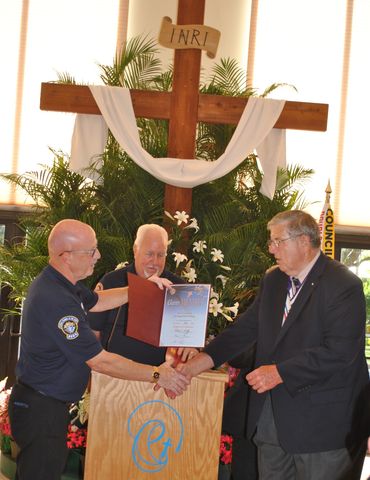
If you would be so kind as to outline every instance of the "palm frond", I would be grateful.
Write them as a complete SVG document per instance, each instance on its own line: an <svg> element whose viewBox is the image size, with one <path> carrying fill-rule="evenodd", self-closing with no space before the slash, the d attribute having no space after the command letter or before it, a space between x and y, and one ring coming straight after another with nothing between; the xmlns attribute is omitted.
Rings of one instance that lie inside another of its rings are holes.
<svg viewBox="0 0 370 480"><path fill-rule="evenodd" d="M246 95L248 91L252 95L253 89L248 89L245 72L235 59L227 58L221 58L220 63L215 65L212 70L213 74L211 78L210 85L225 95L235 96Z"/></svg>
<svg viewBox="0 0 370 480"><path fill-rule="evenodd" d="M60 72L56 71L58 80L57 83L64 84L71 84L76 85L77 83L75 77L70 74L71 73L65 72Z"/></svg>
<svg viewBox="0 0 370 480"><path fill-rule="evenodd" d="M296 91L297 91L296 87L294 85L285 83L274 83L267 87L266 87L262 94L260 96L264 98L271 94L274 91L279 88L284 87L288 87Z"/></svg>
<svg viewBox="0 0 370 480"><path fill-rule="evenodd" d="M156 90L163 91L170 91L172 87L173 81L173 66L171 65L167 71L163 72L162 72L157 76L153 78L153 85Z"/></svg>
<svg viewBox="0 0 370 480"><path fill-rule="evenodd" d="M98 65L102 71L101 78L105 85L120 86L130 88L140 88L145 89L149 88L149 84L161 74L160 61L155 56L158 51L155 41L146 37L136 36L123 45L121 52L116 55L112 66L100 64Z"/></svg>

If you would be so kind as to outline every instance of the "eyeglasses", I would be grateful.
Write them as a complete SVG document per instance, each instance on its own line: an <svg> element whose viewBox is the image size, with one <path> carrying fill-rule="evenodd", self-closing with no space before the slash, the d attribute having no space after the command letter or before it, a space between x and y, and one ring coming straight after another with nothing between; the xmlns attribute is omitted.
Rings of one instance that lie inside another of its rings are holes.
<svg viewBox="0 0 370 480"><path fill-rule="evenodd" d="M270 247L273 246L277 248L281 245L280 244L288 240L297 238L298 237L304 235L302 234L296 234L298 235L293 235L283 239L278 239L274 240L272 239L268 240L267 244L269 248Z"/></svg>
<svg viewBox="0 0 370 480"><path fill-rule="evenodd" d="M147 259L153 259L155 257L162 259L166 258L167 254L166 252L154 253L156 252L149 251L144 254Z"/></svg>
<svg viewBox="0 0 370 480"><path fill-rule="evenodd" d="M74 250L64 251L59 254L59 256L61 256L65 253L79 253L86 254L92 257L94 257L95 253L98 251L98 247L97 247L93 249L83 250Z"/></svg>

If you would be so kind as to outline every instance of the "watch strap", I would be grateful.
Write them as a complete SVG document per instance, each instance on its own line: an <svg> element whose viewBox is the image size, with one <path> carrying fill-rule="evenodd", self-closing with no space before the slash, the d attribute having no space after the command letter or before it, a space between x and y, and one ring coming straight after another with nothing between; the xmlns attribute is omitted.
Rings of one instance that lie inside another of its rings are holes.
<svg viewBox="0 0 370 480"><path fill-rule="evenodd" d="M158 383L160 376L159 367L155 366L153 366L152 369L152 383Z"/></svg>

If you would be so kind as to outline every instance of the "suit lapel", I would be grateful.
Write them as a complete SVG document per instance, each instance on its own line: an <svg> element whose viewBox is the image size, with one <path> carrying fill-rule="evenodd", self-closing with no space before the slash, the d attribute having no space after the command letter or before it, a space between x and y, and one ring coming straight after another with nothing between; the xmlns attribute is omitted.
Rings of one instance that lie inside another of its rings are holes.
<svg viewBox="0 0 370 480"><path fill-rule="evenodd" d="M279 280L274 287L274 292L273 296L271 300L271 305L272 309L270 318L272 319L271 326L271 338L276 342L280 334L283 317L284 309L285 304L286 300L288 281L288 277L284 274L279 278Z"/></svg>
<svg viewBox="0 0 370 480"><path fill-rule="evenodd" d="M275 346L276 347L289 329L294 323L304 308L317 286L329 260L322 252L321 254L312 268L304 282L297 297L290 310L286 319L277 336ZM286 295L285 294L284 301L285 302Z"/></svg>

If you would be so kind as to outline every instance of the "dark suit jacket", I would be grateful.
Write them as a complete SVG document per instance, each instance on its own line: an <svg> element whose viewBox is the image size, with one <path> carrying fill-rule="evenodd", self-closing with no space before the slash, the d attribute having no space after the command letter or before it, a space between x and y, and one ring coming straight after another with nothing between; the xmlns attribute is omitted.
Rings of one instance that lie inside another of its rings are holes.
<svg viewBox="0 0 370 480"><path fill-rule="evenodd" d="M245 350L250 342L257 340L256 366L275 364L284 382L271 390L272 405L280 443L288 453L308 453L343 448L350 431L354 406L361 392L369 381L367 366L364 354L365 330L365 303L362 282L343 265L321 254L305 280L282 328L281 326L287 290L288 276L277 268L269 270L262 280L259 292L253 304L227 329L205 348L217 366ZM249 436L254 433L266 396L253 391L249 405L248 430Z"/></svg>
<svg viewBox="0 0 370 480"><path fill-rule="evenodd" d="M244 377L253 369L255 356L255 348L253 347L232 359L228 362L230 366L240 369L240 371L233 385L225 392L223 413L222 422L222 431L236 437L246 438L246 428L247 412L251 388Z"/></svg>

